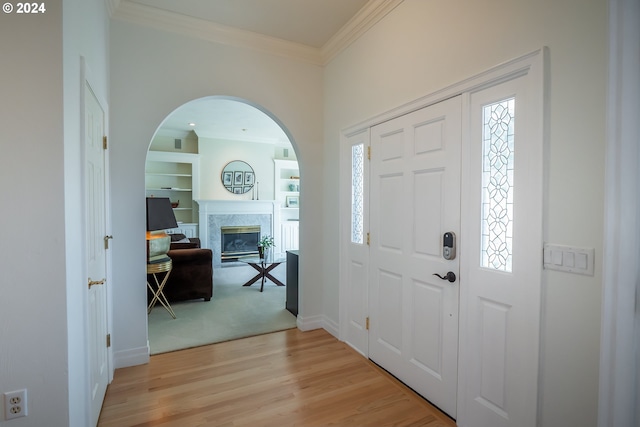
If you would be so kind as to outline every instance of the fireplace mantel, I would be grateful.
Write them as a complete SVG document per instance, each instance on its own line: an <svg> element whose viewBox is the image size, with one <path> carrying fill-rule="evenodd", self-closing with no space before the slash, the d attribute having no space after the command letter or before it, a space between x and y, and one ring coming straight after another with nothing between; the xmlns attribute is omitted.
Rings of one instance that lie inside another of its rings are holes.
<svg viewBox="0 0 640 427"><path fill-rule="evenodd" d="M280 227L275 225L280 223L280 203L273 200L196 200L199 208L199 235L202 247L212 249L213 253L214 266L220 266L220 226L260 225L262 234L272 235L278 240Z"/></svg>
<svg viewBox="0 0 640 427"><path fill-rule="evenodd" d="M280 203L273 200L195 200L198 204L200 217L202 218L203 212L205 215L212 214L232 214L255 213L269 213L273 215L278 210Z"/></svg>

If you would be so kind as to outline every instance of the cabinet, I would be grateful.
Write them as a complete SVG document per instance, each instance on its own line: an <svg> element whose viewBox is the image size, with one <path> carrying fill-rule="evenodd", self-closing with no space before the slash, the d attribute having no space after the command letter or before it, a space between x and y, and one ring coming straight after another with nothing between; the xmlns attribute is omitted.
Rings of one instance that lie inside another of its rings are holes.
<svg viewBox="0 0 640 427"><path fill-rule="evenodd" d="M187 226L187 228L197 226L198 215L195 210L197 206L194 200L199 198L199 154L149 151L147 157L145 172L145 188L147 197L167 197L173 202L179 202L178 206L173 210L180 228Z"/></svg>
<svg viewBox="0 0 640 427"><path fill-rule="evenodd" d="M280 232L281 236L280 249L285 252L291 250L295 250L299 249L299 222L297 221L290 220L281 222Z"/></svg>
<svg viewBox="0 0 640 427"><path fill-rule="evenodd" d="M299 251L295 250L296 251L287 251L286 260L287 258L286 283L286 295L285 308L297 317L298 313L298 263Z"/></svg>
<svg viewBox="0 0 640 427"><path fill-rule="evenodd" d="M288 160L274 159L275 170L274 171L275 180L274 184L275 196L275 200L281 204L281 218L284 220L295 220L299 219L299 201L300 189L299 168L297 160Z"/></svg>

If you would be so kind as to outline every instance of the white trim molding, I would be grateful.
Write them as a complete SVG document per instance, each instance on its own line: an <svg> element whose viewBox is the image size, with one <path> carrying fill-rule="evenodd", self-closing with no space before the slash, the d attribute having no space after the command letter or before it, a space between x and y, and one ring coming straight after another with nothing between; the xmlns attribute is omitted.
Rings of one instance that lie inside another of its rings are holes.
<svg viewBox="0 0 640 427"><path fill-rule="evenodd" d="M202 19L196 18L125 0L105 0L111 18L164 31L172 32L225 45L256 50L321 66L325 65L385 16L404 0L371 0L340 30L321 48L321 49L223 25Z"/></svg>
<svg viewBox="0 0 640 427"><path fill-rule="evenodd" d="M549 52L547 46L491 68L466 79L380 114L342 130L343 137L348 137L376 125L431 105L436 104L444 100L467 92L471 92L525 75L533 76L539 87L543 87L544 76L547 71L545 67L548 62Z"/></svg>
<svg viewBox="0 0 640 427"><path fill-rule="evenodd" d="M150 347L147 340L147 345L143 347L132 348L114 352L114 368L116 369L133 366L148 364L150 359Z"/></svg>
<svg viewBox="0 0 640 427"><path fill-rule="evenodd" d="M638 120L640 116L640 18L640 3L636 0L609 0L609 63L607 121L607 144L606 149L603 290L598 417L598 427L623 427L640 425L640 271L638 261L640 257L640 145L640 126Z"/></svg>
<svg viewBox="0 0 640 427"><path fill-rule="evenodd" d="M326 65L335 57L349 46L390 12L405 0L371 0L358 13L321 48L322 63Z"/></svg>

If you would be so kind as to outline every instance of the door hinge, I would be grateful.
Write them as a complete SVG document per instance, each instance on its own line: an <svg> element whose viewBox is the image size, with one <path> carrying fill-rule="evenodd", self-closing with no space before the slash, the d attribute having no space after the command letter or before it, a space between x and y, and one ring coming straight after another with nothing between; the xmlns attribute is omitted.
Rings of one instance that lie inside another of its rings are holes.
<svg viewBox="0 0 640 427"><path fill-rule="evenodd" d="M367 232L367 238L366 242L367 240L367 245L370 245L370 234L371 233Z"/></svg>
<svg viewBox="0 0 640 427"><path fill-rule="evenodd" d="M107 136L105 136L107 135L103 136L103 149L106 150L107 148Z"/></svg>
<svg viewBox="0 0 640 427"><path fill-rule="evenodd" d="M107 334L106 339L106 344L107 348L111 347L111 335L109 334Z"/></svg>
<svg viewBox="0 0 640 427"><path fill-rule="evenodd" d="M371 160L371 146L368 146L367 149L367 156L368 160Z"/></svg>
<svg viewBox="0 0 640 427"><path fill-rule="evenodd" d="M366 330L369 330L370 322L370 320L368 316L366 319Z"/></svg>
<svg viewBox="0 0 640 427"><path fill-rule="evenodd" d="M105 250L109 249L109 240L114 238L110 235L104 237L104 246Z"/></svg>

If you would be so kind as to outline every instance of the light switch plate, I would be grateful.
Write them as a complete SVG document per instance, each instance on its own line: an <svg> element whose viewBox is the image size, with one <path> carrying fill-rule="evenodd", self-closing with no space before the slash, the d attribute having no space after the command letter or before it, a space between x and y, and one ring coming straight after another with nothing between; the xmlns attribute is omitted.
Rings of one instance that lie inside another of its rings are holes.
<svg viewBox="0 0 640 427"><path fill-rule="evenodd" d="M543 260L545 269L563 271L577 274L590 275L594 275L594 268L595 248L582 248L551 244L545 244Z"/></svg>

